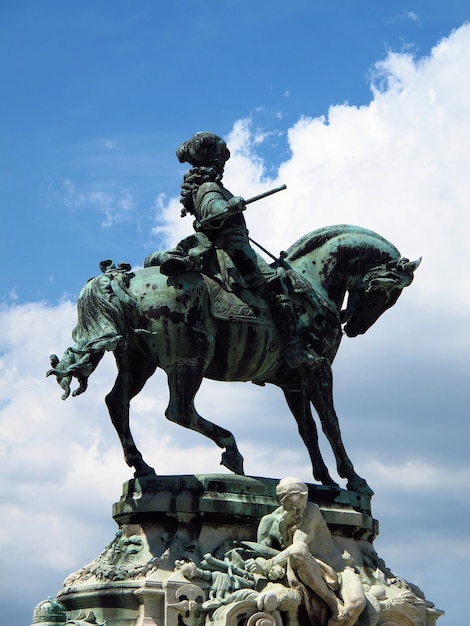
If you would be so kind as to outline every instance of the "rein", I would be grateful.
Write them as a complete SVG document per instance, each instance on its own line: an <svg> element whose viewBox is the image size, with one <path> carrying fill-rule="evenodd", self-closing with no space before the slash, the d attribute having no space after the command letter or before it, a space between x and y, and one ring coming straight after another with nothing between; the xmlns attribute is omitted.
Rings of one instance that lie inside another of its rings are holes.
<svg viewBox="0 0 470 626"><path fill-rule="evenodd" d="M336 307L313 287L309 281L308 284L308 291L297 292L300 293L304 293L307 299L315 302L315 300L323 306L329 314L333 317L335 321L341 324L340 314ZM281 251L278 258L277 257L256 241L250 237L247 238L268 256L284 268L295 273L304 283L304 280L285 260L286 253ZM314 293L314 298L311 297Z"/></svg>

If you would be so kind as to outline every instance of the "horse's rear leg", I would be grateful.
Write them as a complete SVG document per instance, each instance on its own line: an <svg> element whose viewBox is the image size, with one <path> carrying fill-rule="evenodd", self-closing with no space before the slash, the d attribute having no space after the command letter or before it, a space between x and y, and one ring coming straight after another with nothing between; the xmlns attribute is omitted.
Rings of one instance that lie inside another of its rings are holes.
<svg viewBox="0 0 470 626"><path fill-rule="evenodd" d="M310 398L319 416L323 430L332 448L336 459L338 474L342 477L348 479L347 488L353 491L373 495L373 492L367 483L365 479L361 478L355 471L353 465L346 452L342 439L337 415L334 408L333 399L333 383L331 366L325 364L321 367L316 369L311 377L310 384Z"/></svg>
<svg viewBox="0 0 470 626"><path fill-rule="evenodd" d="M305 391L291 391L284 389L284 394L289 407L297 422L299 433L308 451L312 464L313 474L315 478L325 485L338 487L338 485L331 477L321 454L318 443L318 434L316 425L314 421L310 407L310 401Z"/></svg>
<svg viewBox="0 0 470 626"><path fill-rule="evenodd" d="M112 390L105 399L112 422L120 439L127 465L135 468L134 477L151 475L155 475L155 470L145 462L134 441L130 428L129 420L130 400L141 391L145 383L155 370L155 367L145 368L137 367L135 362L131 367L129 358L126 353L119 354L115 353L118 370L118 375Z"/></svg>
<svg viewBox="0 0 470 626"><path fill-rule="evenodd" d="M166 368L170 395L170 400L165 415L171 421L200 433L211 439L221 448L225 448L222 457L221 464L237 474L244 475L243 458L238 450L235 439L231 432L210 422L199 415L194 407L194 398L202 382L204 373L204 364L202 359L193 359L195 360L180 361Z"/></svg>

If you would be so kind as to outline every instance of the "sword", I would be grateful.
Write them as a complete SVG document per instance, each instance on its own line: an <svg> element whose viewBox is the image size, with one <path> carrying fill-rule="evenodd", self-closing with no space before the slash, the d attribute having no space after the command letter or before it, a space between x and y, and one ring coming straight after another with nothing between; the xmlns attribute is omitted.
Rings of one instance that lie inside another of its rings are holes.
<svg viewBox="0 0 470 626"><path fill-rule="evenodd" d="M195 228L199 229L212 223L220 220L234 213L226 210L210 216L200 221L196 220L194 224ZM245 207L250 204L257 201L274 194L286 189L288 187L284 184L277 187L259 194L248 199L244 201Z"/></svg>
<svg viewBox="0 0 470 626"><path fill-rule="evenodd" d="M257 195L249 199L244 201L244 204L247 205L269 196L286 189L288 187L284 184L277 187Z"/></svg>

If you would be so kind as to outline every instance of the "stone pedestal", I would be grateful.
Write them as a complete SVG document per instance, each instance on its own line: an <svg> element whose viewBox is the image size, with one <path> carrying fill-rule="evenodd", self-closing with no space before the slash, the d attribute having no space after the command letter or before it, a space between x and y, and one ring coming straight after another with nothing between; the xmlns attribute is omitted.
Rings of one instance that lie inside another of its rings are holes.
<svg viewBox="0 0 470 626"><path fill-rule="evenodd" d="M65 609L68 621L82 626L105 623L109 626L272 626L302 626L307 623L299 610L301 599L288 586L279 584L272 592L283 601L265 604L261 611L257 603L259 588L230 565L228 574L224 574L224 556L233 546L255 541L257 527L261 517L271 512L278 506L275 490L278 480L227 475L188 475L129 480L124 486L122 497L113 507L113 516L118 526L116 536L96 559L68 577L56 599ZM372 518L369 496L324 486L309 485L309 500L317 503L339 548L348 552L362 578L367 604L358 624L365 626L432 626L442 613L433 607L418 589L390 572L376 554L372 543L378 533L378 522ZM214 600L217 575L231 575L238 589L233 601ZM323 626L323 621L311 622Z"/></svg>

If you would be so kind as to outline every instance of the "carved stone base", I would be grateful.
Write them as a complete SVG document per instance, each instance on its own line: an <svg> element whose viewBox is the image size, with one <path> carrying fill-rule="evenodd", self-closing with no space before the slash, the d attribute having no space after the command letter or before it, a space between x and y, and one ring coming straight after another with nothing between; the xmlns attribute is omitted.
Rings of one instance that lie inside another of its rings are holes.
<svg viewBox="0 0 470 626"><path fill-rule="evenodd" d="M275 489L278 480L225 475L183 476L166 476L131 480L125 483L122 497L113 507L113 516L119 527L115 537L96 559L68 577L57 597L58 602L64 607L68 622L83 626L91 624L114 626L299 626L310 623L316 626L325 626L328 620L328 611L320 600L316 615L305 613L301 593L284 583L250 576L241 563L230 561L227 555L235 553L234 546L249 546L255 539L259 520L278 506ZM433 626L442 613L426 600L420 590L390 572L374 550L373 542L378 532L378 522L371 517L370 496L323 486L309 485L309 499L319 505L339 550L348 552L362 580L367 604L357 624L361 626Z"/></svg>

